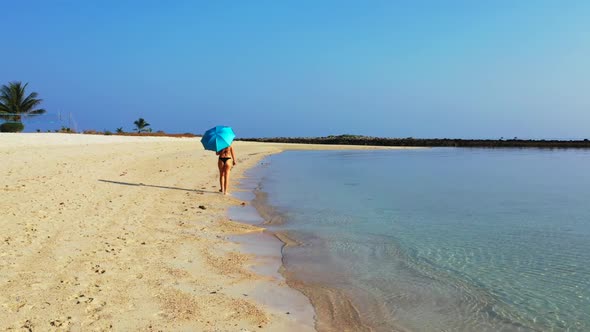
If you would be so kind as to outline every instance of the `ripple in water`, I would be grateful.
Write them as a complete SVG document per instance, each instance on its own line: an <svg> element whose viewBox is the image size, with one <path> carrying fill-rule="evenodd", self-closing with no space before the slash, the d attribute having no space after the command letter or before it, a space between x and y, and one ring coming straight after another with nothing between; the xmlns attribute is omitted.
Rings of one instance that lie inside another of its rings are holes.
<svg viewBox="0 0 590 332"><path fill-rule="evenodd" d="M366 323L383 331L399 327L415 331L583 331L590 330L590 236L590 176L586 171L590 163L590 152L581 150L426 149L409 151L333 152L288 152L269 158L270 166L263 170L262 190L268 193L268 204L281 213L286 223L272 226L276 231L286 231L304 245L285 250L285 264L291 276L309 283L328 286L344 291L352 300Z"/></svg>

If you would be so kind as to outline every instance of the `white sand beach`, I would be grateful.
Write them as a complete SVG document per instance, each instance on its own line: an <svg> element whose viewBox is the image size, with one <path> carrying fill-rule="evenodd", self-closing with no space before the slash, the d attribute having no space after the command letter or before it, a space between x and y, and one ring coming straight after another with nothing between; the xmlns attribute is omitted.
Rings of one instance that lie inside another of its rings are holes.
<svg viewBox="0 0 590 332"><path fill-rule="evenodd" d="M97 330L140 331L246 331L250 330L293 331L314 330L314 312L306 297L286 286L282 277L258 275L250 268L257 263L256 257L240 251L240 246L227 238L231 235L263 232L261 228L228 220L228 207L243 204L237 198L220 195L215 154L202 148L198 138L100 136L73 134L36 133L32 134L0 134L0 156L2 163L0 182L0 329L58 330L89 331ZM350 149L354 147L273 144L265 143L234 142L238 163L232 174L233 186L246 169L255 165L264 156L286 149ZM262 293L275 299L266 302L249 294ZM274 306L278 299L285 299L280 305Z"/></svg>

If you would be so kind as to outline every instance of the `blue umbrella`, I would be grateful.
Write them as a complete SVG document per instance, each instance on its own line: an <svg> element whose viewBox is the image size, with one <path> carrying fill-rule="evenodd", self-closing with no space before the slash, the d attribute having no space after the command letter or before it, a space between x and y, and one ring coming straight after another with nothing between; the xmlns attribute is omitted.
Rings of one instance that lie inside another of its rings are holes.
<svg viewBox="0 0 590 332"><path fill-rule="evenodd" d="M217 126L206 131L201 140L201 142L206 150L216 151L217 152L221 150L230 146L232 142L235 137L235 135L231 127L225 126Z"/></svg>

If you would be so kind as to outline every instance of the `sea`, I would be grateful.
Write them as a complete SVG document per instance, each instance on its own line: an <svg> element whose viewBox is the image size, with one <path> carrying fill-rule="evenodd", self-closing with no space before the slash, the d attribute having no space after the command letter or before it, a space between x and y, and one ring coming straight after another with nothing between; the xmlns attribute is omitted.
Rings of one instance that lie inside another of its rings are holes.
<svg viewBox="0 0 590 332"><path fill-rule="evenodd" d="M322 151L289 151L267 157L247 173L248 180L243 185L256 193L255 199L268 230L289 241L282 249L283 273L292 285L298 285L308 295L316 290L320 294L328 289L335 291L326 301L351 304L357 314L352 319L349 310L333 321L359 320L363 326L379 331L590 331L590 151L578 149L509 149L421 148L409 149ZM316 319L329 316L317 314Z"/></svg>

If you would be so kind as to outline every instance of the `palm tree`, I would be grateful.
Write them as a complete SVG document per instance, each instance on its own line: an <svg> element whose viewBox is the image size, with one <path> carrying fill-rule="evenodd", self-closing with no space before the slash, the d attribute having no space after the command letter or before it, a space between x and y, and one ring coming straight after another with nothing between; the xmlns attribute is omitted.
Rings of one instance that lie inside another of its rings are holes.
<svg viewBox="0 0 590 332"><path fill-rule="evenodd" d="M143 118L140 118L133 123L136 125L136 129L138 133L140 133L144 131L147 131L146 127L150 126L150 124L146 122Z"/></svg>
<svg viewBox="0 0 590 332"><path fill-rule="evenodd" d="M120 127L116 129L116 132L120 134L120 133L124 133L123 128L124 127Z"/></svg>
<svg viewBox="0 0 590 332"><path fill-rule="evenodd" d="M8 85L3 85L0 89L0 119L10 122L14 122L20 124L22 127L22 116L33 116L43 114L47 111L41 108L37 109L36 108L43 100L37 98L38 94L33 92L26 96L25 90L28 84L27 82L23 86L21 82L9 82Z"/></svg>

